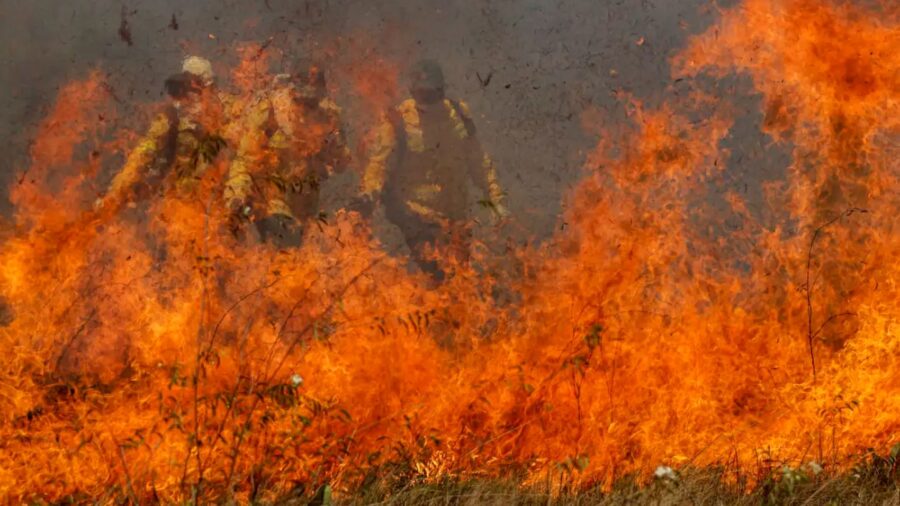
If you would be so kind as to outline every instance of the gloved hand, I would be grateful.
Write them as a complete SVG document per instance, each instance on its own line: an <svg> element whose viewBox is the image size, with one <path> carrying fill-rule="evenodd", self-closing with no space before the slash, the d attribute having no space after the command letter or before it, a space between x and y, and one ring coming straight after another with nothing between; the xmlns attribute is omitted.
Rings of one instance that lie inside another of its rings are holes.
<svg viewBox="0 0 900 506"><path fill-rule="evenodd" d="M254 210L252 204L248 201L238 199L234 199L228 203L228 207L230 215L237 219L248 221L252 218Z"/></svg>
<svg viewBox="0 0 900 506"><path fill-rule="evenodd" d="M253 220L254 210L250 202L239 199L234 199L228 203L228 227L233 236L239 237L244 226Z"/></svg>

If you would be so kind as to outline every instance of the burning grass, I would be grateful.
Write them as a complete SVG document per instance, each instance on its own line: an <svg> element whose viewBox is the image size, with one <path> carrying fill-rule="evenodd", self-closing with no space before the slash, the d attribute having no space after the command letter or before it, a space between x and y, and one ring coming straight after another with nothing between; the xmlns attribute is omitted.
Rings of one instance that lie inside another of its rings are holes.
<svg viewBox="0 0 900 506"><path fill-rule="evenodd" d="M409 505L432 504L465 505L624 505L629 504L679 505L683 504L704 505L806 505L810 504L871 505L894 505L900 503L900 497L894 456L870 454L849 472L828 476L812 464L796 468L786 466L774 469L754 487L748 487L746 479L734 482L735 473L721 468L666 470L648 482L633 476L622 477L609 487L588 487L574 490L564 485L570 481L565 470L549 473L543 483L525 486L515 478L455 480L447 478L431 483L401 479L389 473L362 483L351 491L339 495L326 485L313 490L301 485L288 492L281 491L270 500L250 499L253 504L280 506L377 505ZM131 499L127 491L112 489L101 499L116 503L126 503ZM75 494L60 500L61 504L94 502L98 497ZM264 490L258 490L260 496L270 495Z"/></svg>
<svg viewBox="0 0 900 506"><path fill-rule="evenodd" d="M658 479L648 484L626 477L614 483L610 489L597 487L578 491L549 492L547 486L524 487L513 481L484 480L480 481L452 482L391 488L377 487L361 490L350 496L334 500L334 504L375 504L396 505L441 504L466 505L486 504L501 505L628 505L632 504L677 505L687 504L700 505L748 505L771 504L787 505L832 504L850 505L899 504L900 495L895 476L880 474L847 474L829 477L811 477L808 470L783 469L770 479L751 489L735 486L729 479L730 474L719 469L694 470L681 471L675 479ZM322 494L304 498L284 498L282 504L318 504Z"/></svg>
<svg viewBox="0 0 900 506"><path fill-rule="evenodd" d="M117 214L92 211L98 170L134 138L108 138L115 112L99 73L67 85L38 131L30 167L11 190L16 226L0 247L3 269L0 287L14 317L0 331L0 452L0 497L10 502L274 502L328 485L338 497L393 501L545 501L548 489L565 501L732 501L774 497L787 501L895 498L895 465L858 480L852 470L867 447L884 456L898 442L900 386L898 183L897 10L886 4L880 13L823 2L750 0L732 9L672 61L680 78L747 72L767 105L763 130L794 155L786 180L769 184L773 221L760 221L737 194L726 195L727 209L712 209L706 201L710 178L728 168L729 154L722 144L735 122L733 104L696 86L653 109L622 93L628 124L605 125L580 186L570 195L565 230L539 247L514 249L500 262L479 245L469 266L443 260L453 275L438 288L385 250L357 214L343 211L313 229L301 248L282 252L229 237L220 196L226 153L208 168L189 199L172 191ZM741 218L743 227L725 238L703 228L722 212ZM240 66L235 79L260 79L256 61ZM647 482L659 466L695 470ZM812 478L804 467L812 460L826 473ZM631 475L647 488L620 485Z"/></svg>

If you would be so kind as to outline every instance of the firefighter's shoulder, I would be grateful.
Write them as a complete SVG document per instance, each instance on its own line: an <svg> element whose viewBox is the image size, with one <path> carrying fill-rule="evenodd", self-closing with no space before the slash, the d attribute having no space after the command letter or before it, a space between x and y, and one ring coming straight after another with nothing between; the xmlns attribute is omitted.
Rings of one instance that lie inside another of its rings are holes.
<svg viewBox="0 0 900 506"><path fill-rule="evenodd" d="M470 121L473 119L471 111L469 106L464 100L459 100L455 102L461 114L465 119Z"/></svg>
<svg viewBox="0 0 900 506"><path fill-rule="evenodd" d="M473 119L469 105L464 100L456 100L448 98L445 98L443 102L445 107L450 113L454 115L458 113L462 120L471 122Z"/></svg>
<svg viewBox="0 0 900 506"><path fill-rule="evenodd" d="M147 137L159 137L165 135L173 125L174 121L174 112L168 109L165 109L156 113L151 122L147 132Z"/></svg>
<svg viewBox="0 0 900 506"><path fill-rule="evenodd" d="M417 114L417 108L418 104L414 98L407 98L398 104L395 109L401 114Z"/></svg>
<svg viewBox="0 0 900 506"><path fill-rule="evenodd" d="M418 129L420 123L418 105L414 98L407 98L395 107L395 114L398 114L404 125L407 130L412 129ZM390 120L391 115L389 114L386 119Z"/></svg>
<svg viewBox="0 0 900 506"><path fill-rule="evenodd" d="M454 126L454 130L461 140L475 135L475 127L470 115L468 107L464 102L452 100L448 98L442 101L451 121Z"/></svg>
<svg viewBox="0 0 900 506"><path fill-rule="evenodd" d="M261 93L251 98L248 110L246 114L246 118L251 125L258 126L268 121L271 114L276 114L280 104L276 97L271 97Z"/></svg>

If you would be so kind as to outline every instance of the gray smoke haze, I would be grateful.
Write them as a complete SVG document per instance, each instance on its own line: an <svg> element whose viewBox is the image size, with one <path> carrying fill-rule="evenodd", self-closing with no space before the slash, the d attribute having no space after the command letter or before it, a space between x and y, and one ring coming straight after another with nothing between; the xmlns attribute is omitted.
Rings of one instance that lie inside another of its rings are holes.
<svg viewBox="0 0 900 506"><path fill-rule="evenodd" d="M339 38L363 37L376 53L401 64L425 56L443 62L450 95L468 101L474 113L481 140L498 164L501 179L508 191L510 207L532 235L545 237L557 224L564 192L581 177L584 154L597 142L582 129L581 113L593 107L616 115L617 104L611 90L623 89L652 105L662 100L671 80L667 57L683 46L688 36L705 30L718 15L711 2L700 0L456 0L445 1L377 0L70 0L0 0L0 92L0 137L6 140L6 156L0 158L3 185L13 182L12 174L27 164L27 145L34 128L61 85L98 67L108 74L113 88L126 107L160 99L163 79L178 69L182 57L189 51L203 55L225 70L234 59L234 42L268 40L288 57L301 56ZM735 127L740 139L728 147L741 156L740 166L766 165L756 104L751 98L745 118ZM740 168L733 168L729 186L744 186ZM331 82L339 90L345 83Z"/></svg>

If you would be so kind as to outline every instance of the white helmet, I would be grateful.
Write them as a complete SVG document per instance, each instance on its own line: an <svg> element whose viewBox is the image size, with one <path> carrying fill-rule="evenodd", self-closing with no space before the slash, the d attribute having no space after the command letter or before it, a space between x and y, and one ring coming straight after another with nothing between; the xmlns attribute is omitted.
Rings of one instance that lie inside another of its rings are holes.
<svg viewBox="0 0 900 506"><path fill-rule="evenodd" d="M204 85L208 86L213 83L214 75L211 62L204 58L197 56L188 56L183 60L182 71L195 75L201 78Z"/></svg>
<svg viewBox="0 0 900 506"><path fill-rule="evenodd" d="M291 82L292 78L291 74L285 73L281 73L274 76L272 82L275 87L280 87L293 85Z"/></svg>

